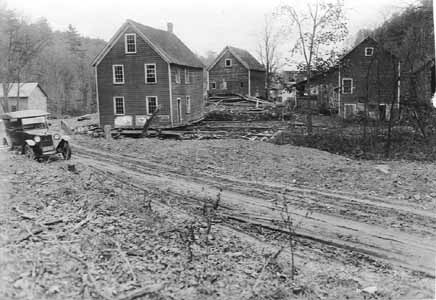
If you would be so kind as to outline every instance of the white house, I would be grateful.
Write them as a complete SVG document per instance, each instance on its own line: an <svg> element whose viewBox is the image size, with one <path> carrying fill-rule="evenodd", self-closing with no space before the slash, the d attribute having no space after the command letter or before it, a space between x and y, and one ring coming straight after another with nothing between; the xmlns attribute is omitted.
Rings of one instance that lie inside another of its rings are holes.
<svg viewBox="0 0 436 300"><path fill-rule="evenodd" d="M36 109L40 110L47 111L47 103L48 97L47 95L38 83L32 82L30 83L11 83L8 85L9 89L8 96L9 112L20 110L25 110ZM0 98L2 101L4 97L3 90L3 84L0 84Z"/></svg>

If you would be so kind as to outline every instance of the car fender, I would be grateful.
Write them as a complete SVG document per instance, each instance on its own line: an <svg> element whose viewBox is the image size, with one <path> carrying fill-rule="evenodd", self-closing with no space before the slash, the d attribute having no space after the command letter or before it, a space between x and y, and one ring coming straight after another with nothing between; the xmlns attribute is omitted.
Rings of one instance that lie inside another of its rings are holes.
<svg viewBox="0 0 436 300"><path fill-rule="evenodd" d="M36 145L36 144L34 140L27 139L29 140L25 140L26 144L27 144L32 147Z"/></svg>

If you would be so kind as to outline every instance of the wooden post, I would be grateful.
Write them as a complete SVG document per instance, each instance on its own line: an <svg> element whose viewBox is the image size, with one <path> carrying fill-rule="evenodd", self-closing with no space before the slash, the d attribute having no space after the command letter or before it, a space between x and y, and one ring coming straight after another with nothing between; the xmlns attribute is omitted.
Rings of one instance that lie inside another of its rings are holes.
<svg viewBox="0 0 436 300"><path fill-rule="evenodd" d="M107 140L111 139L111 125L104 125L104 129L105 137Z"/></svg>

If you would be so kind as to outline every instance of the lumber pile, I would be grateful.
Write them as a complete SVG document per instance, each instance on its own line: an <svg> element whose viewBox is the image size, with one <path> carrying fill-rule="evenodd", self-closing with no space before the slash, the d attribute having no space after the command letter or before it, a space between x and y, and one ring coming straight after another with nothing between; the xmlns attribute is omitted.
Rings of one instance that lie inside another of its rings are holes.
<svg viewBox="0 0 436 300"><path fill-rule="evenodd" d="M209 104L213 104L216 106L223 106L231 108L237 108L246 109L253 110L251 109L258 110L262 110L267 107L274 106L274 104L268 101L258 98L250 96L246 96L239 94L234 94L227 96L213 96L208 99Z"/></svg>

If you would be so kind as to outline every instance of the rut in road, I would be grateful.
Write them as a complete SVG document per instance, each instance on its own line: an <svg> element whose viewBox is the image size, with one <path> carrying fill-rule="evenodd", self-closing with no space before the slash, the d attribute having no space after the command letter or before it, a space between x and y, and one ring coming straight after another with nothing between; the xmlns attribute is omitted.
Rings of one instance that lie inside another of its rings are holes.
<svg viewBox="0 0 436 300"><path fill-rule="evenodd" d="M341 206L357 205L361 210L363 205L373 207L380 211L381 208L390 209L413 215L415 217L430 218L436 221L436 214L430 211L418 209L408 205L404 205L393 203L390 199L347 192L317 189L313 189L284 185L271 182L255 182L236 178L228 176L219 176L201 173L197 176L191 175L188 177L198 181L208 183L214 185L218 184L231 189L236 186L238 190L246 188L251 192L258 192L265 195L267 192L280 193L292 193L291 196L299 196L303 197L305 201L312 199L318 200L322 198L322 203L328 203L328 205ZM153 162L135 157L130 155L121 155L93 149L79 145L73 144L76 152L102 158L106 158L120 161L124 163L132 163L151 170L159 170L160 173L165 172L169 174L180 173L178 169L166 164Z"/></svg>
<svg viewBox="0 0 436 300"><path fill-rule="evenodd" d="M318 213L313 213L310 218L305 219L302 227L298 233L304 237L338 247L356 251L378 258L393 264L402 266L414 270L424 272L430 276L434 276L433 269L436 253L434 249L435 241L434 237L425 239L383 227L345 220L340 217L331 216ZM82 162L118 177L128 183L143 186L151 186L202 202L206 195L213 196L219 192L219 182L215 182L215 186L203 183L198 183L188 176L147 168L134 162L128 162L121 156L107 153L96 155L78 154L79 158ZM274 229L279 229L275 224L281 220L279 213L275 210L270 200L245 194L224 189L221 195L223 205L228 208L223 212L233 218ZM297 217L305 216L305 211L295 208L291 213Z"/></svg>

